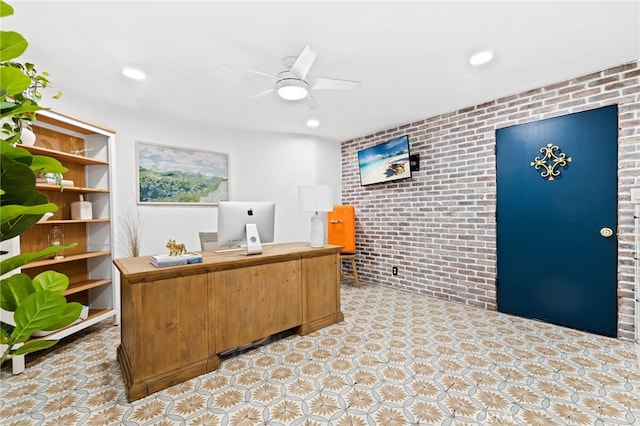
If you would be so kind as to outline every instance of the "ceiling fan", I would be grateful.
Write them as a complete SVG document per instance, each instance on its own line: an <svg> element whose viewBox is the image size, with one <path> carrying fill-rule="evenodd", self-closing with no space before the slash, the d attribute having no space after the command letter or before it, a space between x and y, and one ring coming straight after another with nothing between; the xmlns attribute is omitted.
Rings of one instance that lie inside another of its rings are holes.
<svg viewBox="0 0 640 426"><path fill-rule="evenodd" d="M312 90L349 90L358 89L361 83L358 81L310 76L308 73L314 62L317 55L316 50L307 45L297 57L284 57L283 62L285 69L276 75L250 69L238 68L239 70L259 75L271 77L275 79L274 86L249 97L249 99L254 99L274 93L280 98L289 101L297 101L305 99L309 108L314 109L318 107L317 103L311 94Z"/></svg>

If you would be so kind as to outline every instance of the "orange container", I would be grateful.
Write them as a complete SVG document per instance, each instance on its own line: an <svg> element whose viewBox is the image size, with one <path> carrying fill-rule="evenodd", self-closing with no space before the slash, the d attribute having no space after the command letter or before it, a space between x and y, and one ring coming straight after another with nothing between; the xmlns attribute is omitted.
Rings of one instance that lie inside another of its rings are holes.
<svg viewBox="0 0 640 426"><path fill-rule="evenodd" d="M343 246L342 253L355 253L355 207L352 205L335 205L332 212L328 212L328 243L330 244Z"/></svg>

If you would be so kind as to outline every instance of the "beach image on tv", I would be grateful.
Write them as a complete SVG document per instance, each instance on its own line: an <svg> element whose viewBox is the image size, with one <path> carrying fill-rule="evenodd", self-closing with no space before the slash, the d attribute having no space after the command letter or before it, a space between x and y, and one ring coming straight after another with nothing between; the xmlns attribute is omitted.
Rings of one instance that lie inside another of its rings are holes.
<svg viewBox="0 0 640 426"><path fill-rule="evenodd" d="M409 149L408 136L402 136L402 137L362 150L358 152L358 157L361 185L368 185L376 183L397 180L411 177L411 172L409 162Z"/></svg>

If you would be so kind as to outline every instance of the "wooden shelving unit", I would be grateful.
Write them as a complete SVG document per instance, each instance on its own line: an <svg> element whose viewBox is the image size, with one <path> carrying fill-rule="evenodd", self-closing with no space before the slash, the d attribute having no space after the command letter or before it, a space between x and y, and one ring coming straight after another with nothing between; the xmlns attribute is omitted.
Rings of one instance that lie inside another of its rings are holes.
<svg viewBox="0 0 640 426"><path fill-rule="evenodd" d="M32 277L44 271L54 270L68 276L71 283L64 294L68 301L78 302L89 307L89 314L87 318L39 339L60 339L84 329L98 322L110 319L117 325L120 321L120 300L118 279L112 259L114 237L112 219L113 215L112 182L112 152L116 131L54 111L40 111L32 127L37 139L34 146L21 146L35 155L45 155L59 160L69 170L62 178L74 182L70 185L36 183L36 189L46 195L50 201L58 206L58 211L46 221L38 223L20 236L20 252L32 252L49 246L48 237L53 226L59 227L64 235L64 244L77 243L75 247L56 253L65 257L38 260L23 266L20 271ZM80 195L92 203L92 218L84 220L71 220L71 203L79 200ZM24 369L24 359L14 359L13 370L17 374Z"/></svg>

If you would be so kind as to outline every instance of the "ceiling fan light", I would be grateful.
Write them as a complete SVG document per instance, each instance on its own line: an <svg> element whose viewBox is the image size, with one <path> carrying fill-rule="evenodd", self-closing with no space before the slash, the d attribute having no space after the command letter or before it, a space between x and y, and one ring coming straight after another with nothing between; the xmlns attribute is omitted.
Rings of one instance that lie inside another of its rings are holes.
<svg viewBox="0 0 640 426"><path fill-rule="evenodd" d="M288 79L283 79L277 82L277 87L276 91L279 97L283 99L293 101L300 100L306 97L308 93L308 87L307 83L301 80L297 79L287 78Z"/></svg>

